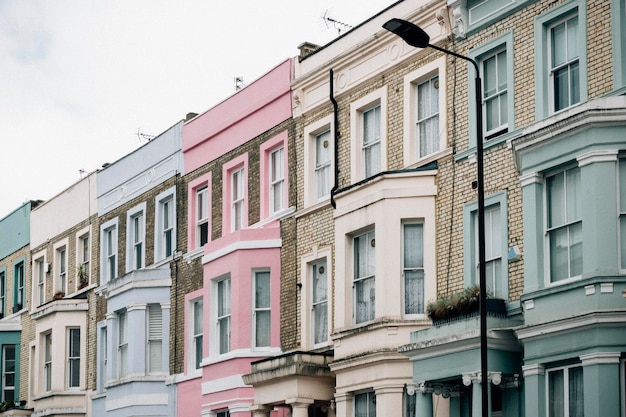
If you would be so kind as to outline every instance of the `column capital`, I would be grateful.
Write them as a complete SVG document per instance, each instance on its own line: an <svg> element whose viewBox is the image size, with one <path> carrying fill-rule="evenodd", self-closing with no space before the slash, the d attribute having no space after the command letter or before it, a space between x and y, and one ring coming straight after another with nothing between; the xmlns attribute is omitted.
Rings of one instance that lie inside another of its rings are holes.
<svg viewBox="0 0 626 417"><path fill-rule="evenodd" d="M523 365L522 367L523 375L525 377L537 375L544 375L545 373L545 366L542 364L531 364L527 365Z"/></svg>
<svg viewBox="0 0 626 417"><path fill-rule="evenodd" d="M582 362L582 366L586 366L602 364L619 364L621 355L619 352L595 352L590 354L580 355L580 358Z"/></svg>

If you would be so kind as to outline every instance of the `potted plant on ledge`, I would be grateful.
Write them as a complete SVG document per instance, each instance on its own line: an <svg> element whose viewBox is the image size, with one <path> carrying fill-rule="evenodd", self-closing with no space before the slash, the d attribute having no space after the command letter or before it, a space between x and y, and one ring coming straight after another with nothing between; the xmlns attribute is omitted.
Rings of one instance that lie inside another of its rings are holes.
<svg viewBox="0 0 626 417"><path fill-rule="evenodd" d="M77 277L79 281L78 290L82 289L86 287L89 283L88 274L84 264L82 264L78 266L77 271Z"/></svg>
<svg viewBox="0 0 626 417"><path fill-rule="evenodd" d="M480 291L478 286L471 286L458 293L453 294L428 303L427 306L427 316L435 323L453 320L458 318L471 317L479 314L479 293ZM491 316L506 316L506 305L504 299L495 298L487 293L487 314Z"/></svg>

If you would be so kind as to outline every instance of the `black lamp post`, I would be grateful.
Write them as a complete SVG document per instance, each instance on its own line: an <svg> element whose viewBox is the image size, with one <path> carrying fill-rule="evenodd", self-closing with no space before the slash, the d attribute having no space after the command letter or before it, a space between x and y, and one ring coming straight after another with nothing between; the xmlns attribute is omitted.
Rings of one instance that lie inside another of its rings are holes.
<svg viewBox="0 0 626 417"><path fill-rule="evenodd" d="M476 61L468 57L429 43L430 37L424 30L410 22L395 18L383 24L384 28L400 37L411 46L419 48L429 47L470 62L475 67L475 86L476 124L477 130L476 134L477 172L478 214L478 252L479 274L480 342L481 376L482 417L488 417L488 397L489 393L487 355L486 269L485 260L485 231L484 227L485 221L484 185L483 136L482 103L482 84L479 67Z"/></svg>

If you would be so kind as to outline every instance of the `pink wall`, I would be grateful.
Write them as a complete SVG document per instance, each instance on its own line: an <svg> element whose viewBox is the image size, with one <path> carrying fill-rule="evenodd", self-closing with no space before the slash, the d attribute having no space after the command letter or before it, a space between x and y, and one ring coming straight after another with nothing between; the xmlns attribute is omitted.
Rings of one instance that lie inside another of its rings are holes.
<svg viewBox="0 0 626 417"><path fill-rule="evenodd" d="M201 393L201 377L177 383L177 402L176 406L177 412L176 416L199 416L201 413L203 399Z"/></svg>
<svg viewBox="0 0 626 417"><path fill-rule="evenodd" d="M281 273L280 252L280 228L278 222L271 222L261 229L243 229L206 244L204 248L204 288L185 296L187 301L203 296L203 331L204 357L214 362L202 368L202 377L178 383L178 394L177 407L178 415L198 415L209 408L205 405L219 403L221 408L227 407L230 400L240 403L242 398L254 398L254 393L252 387L241 387L202 395L202 383L237 375L249 373L251 369L250 362L262 359L257 350L254 355L246 356L245 351L252 353L252 324L253 270L270 270L271 302L271 323L270 348L278 349L280 345L280 277ZM236 357L217 362L219 356L210 350L217 348L211 338L215 331L214 305L211 290L213 286L212 280L230 273L231 285L231 351L236 350L240 353ZM189 350L188 325L185 325L185 355ZM185 374L187 371L188 357L185 361ZM187 311L184 319L188 322Z"/></svg>
<svg viewBox="0 0 626 417"><path fill-rule="evenodd" d="M292 78L293 68L292 60L288 59L260 78L209 110L186 123L183 127L182 148L184 155L185 172L190 172L219 157L291 117L292 113L290 82Z"/></svg>

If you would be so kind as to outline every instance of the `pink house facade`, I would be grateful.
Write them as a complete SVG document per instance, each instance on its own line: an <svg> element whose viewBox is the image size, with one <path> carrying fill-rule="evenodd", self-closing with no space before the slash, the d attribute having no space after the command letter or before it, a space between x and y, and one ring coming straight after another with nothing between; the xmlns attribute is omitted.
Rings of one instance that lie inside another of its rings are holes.
<svg viewBox="0 0 626 417"><path fill-rule="evenodd" d="M250 372L252 362L280 354L280 331L281 219L294 213L289 200L289 135L291 119L291 82L293 70L292 60L286 60L254 82L204 113L188 121L183 128L183 155L187 178L188 252L182 256L191 264L199 261L202 277L202 287L185 295L183 372L175 376L177 416L249 417L253 415L253 387L243 382L242 375Z"/></svg>

